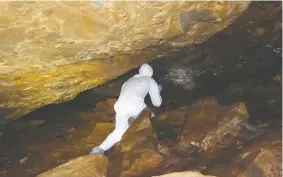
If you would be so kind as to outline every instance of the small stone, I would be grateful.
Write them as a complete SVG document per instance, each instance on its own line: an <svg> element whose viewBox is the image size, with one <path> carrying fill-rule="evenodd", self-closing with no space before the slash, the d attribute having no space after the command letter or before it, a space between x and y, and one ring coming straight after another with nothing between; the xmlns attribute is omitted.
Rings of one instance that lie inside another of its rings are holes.
<svg viewBox="0 0 283 177"><path fill-rule="evenodd" d="M22 164L24 164L28 159L28 157L24 157L26 158L21 159L20 162Z"/></svg>
<svg viewBox="0 0 283 177"><path fill-rule="evenodd" d="M53 157L59 157L60 155L60 153L59 152L55 152L50 155Z"/></svg>
<svg viewBox="0 0 283 177"><path fill-rule="evenodd" d="M254 32L253 36L258 37L264 35L266 30L264 28L258 27L260 28L257 28Z"/></svg>
<svg viewBox="0 0 283 177"><path fill-rule="evenodd" d="M162 145L158 144L158 151L162 154L166 156L170 156L171 152L170 153L170 148L165 145Z"/></svg>
<svg viewBox="0 0 283 177"><path fill-rule="evenodd" d="M66 131L71 132L75 130L75 128L72 128Z"/></svg>
<svg viewBox="0 0 283 177"><path fill-rule="evenodd" d="M57 167L53 169L38 175L38 177L89 177L101 177L106 176L106 172L108 163L108 158L101 154L91 154L93 155L88 155L80 157L79 157Z"/></svg>
<svg viewBox="0 0 283 177"><path fill-rule="evenodd" d="M32 126L37 126L42 124L46 121L44 120L31 120L30 122Z"/></svg>

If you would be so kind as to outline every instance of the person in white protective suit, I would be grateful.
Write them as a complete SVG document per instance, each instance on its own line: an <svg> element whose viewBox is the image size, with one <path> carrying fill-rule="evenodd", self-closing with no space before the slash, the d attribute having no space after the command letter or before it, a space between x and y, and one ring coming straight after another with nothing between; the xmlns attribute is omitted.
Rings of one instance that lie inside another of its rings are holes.
<svg viewBox="0 0 283 177"><path fill-rule="evenodd" d="M140 68L138 74L131 78L123 84L118 101L114 104L114 109L116 113L115 122L115 128L111 134L107 137L101 145L93 148L91 153L103 153L108 150L118 142L120 141L123 135L130 126L129 119L136 119L143 110L147 107L144 101L144 99L149 92L152 103L155 107L160 107L162 100L160 93L162 87L156 83L156 81L152 78L151 78L153 74L153 70L151 66L147 64L143 64Z"/></svg>

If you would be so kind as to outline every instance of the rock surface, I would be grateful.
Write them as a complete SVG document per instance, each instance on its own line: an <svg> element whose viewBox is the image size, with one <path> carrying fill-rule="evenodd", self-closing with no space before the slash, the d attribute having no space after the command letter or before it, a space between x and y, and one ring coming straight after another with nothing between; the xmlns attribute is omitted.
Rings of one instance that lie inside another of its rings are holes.
<svg viewBox="0 0 283 177"><path fill-rule="evenodd" d="M221 152L232 151L228 157L231 158L237 153L237 149L241 148L243 141L252 139L263 134L262 130L248 123L249 115L244 103L237 103L233 105L221 105L213 98L208 98L193 102L192 104L175 110L171 110L163 112L157 117L149 119L149 112L145 111L134 123L129 129L115 148L109 153L109 159L116 159L111 161L108 168L109 176L113 175L120 176L148 176L156 174L161 171L171 173L173 169L179 171L182 169L193 170L200 167L214 165L216 160L222 158ZM180 128L180 124L184 124L183 128ZM179 139L177 136L181 133ZM186 121L183 120L187 116ZM187 165L192 163L195 165Z"/></svg>
<svg viewBox="0 0 283 177"><path fill-rule="evenodd" d="M238 177L250 177L254 176L271 177L281 177L282 175L282 154L280 150L273 149L269 149L261 148L260 151L252 163L250 164L245 172L237 176Z"/></svg>
<svg viewBox="0 0 283 177"><path fill-rule="evenodd" d="M165 54L173 48L180 48L187 44L200 43L229 25L248 7L249 2L121 2L109 2L100 7L95 5L91 2L81 1L83 2L1 2L0 7L0 59L0 107L5 108L2 113L6 119L14 119L34 109L48 104L61 102L72 99L77 94L83 91L97 86L124 73L129 70L157 57Z"/></svg>
<svg viewBox="0 0 283 177"><path fill-rule="evenodd" d="M92 134L88 136L85 140L86 142L91 143L96 143L98 145L103 142L104 139L113 131L114 127L114 123L97 123L95 126L95 127L92 132Z"/></svg>
<svg viewBox="0 0 283 177"><path fill-rule="evenodd" d="M107 158L103 155L89 155L85 156L79 157L78 158L71 160L68 162L53 169L38 175L38 177L105 177L106 175L106 171L108 162Z"/></svg>
<svg viewBox="0 0 283 177"><path fill-rule="evenodd" d="M200 44L188 45L181 49L177 49L158 59L150 62L154 69L154 77L164 88L162 92L163 102L162 108L179 108L183 105L189 104L200 96L212 96L217 94L217 99L223 104L231 104L242 101L254 87L262 85L267 81L276 76L276 74L281 73L282 39L282 28L281 21L282 3L278 2L268 3L252 2L248 9L231 25ZM118 97L121 86L127 79L138 72L134 69L122 76L105 84L81 94L78 98L91 97L100 101L99 97ZM264 28L265 33L259 36L253 33L259 28ZM149 99L146 99L147 105L151 106Z"/></svg>
<svg viewBox="0 0 283 177"><path fill-rule="evenodd" d="M235 176L233 177L273 177L281 176L282 134L282 120L281 109L282 105L281 66L281 40L282 2L253 2L245 12L231 25L200 44L186 46L181 50L177 49L165 57L150 63L156 68L154 77L164 86L163 97L164 103L156 117L150 120L148 109L136 120L118 144L105 155L110 159L107 166L107 159L104 167L107 172L95 171L99 175L123 177L143 177L156 176L164 174L182 175L194 171L219 177ZM11 126L0 125L1 144L0 149L0 174L8 177L25 177L34 176L74 158L80 157L45 173L64 172L68 176L67 172L75 173L69 169L81 171L81 161L92 157L83 155L88 154L92 147L100 143L112 129L115 114L113 108L116 99L111 99L101 102L107 98L114 98L118 96L122 83L137 71L133 70L122 76L101 86L83 93L71 101L63 104L53 105L43 108L15 121L10 121ZM94 156L96 162L90 161L92 168L85 173L92 173L99 168L96 163L104 164L106 157L102 156L98 157ZM4 116L16 110L0 109L0 117ZM124 69L133 64L130 56L128 62L124 63ZM178 36L169 40L172 45L174 40L183 38ZM164 49L160 43L158 50L159 55ZM187 19L186 14L182 14L180 19ZM100 64L102 72L108 72ZM112 74L116 77L117 71L113 70ZM61 74L68 70L70 63ZM88 106L83 109L71 109L81 107ZM23 76L19 80L26 82ZM92 85L94 81L85 81ZM109 4L101 8L109 8ZM165 40L165 46L170 43ZM92 80L94 75L88 75ZM153 48L146 48L154 52ZM78 92L82 88L77 86ZM186 28L183 23L182 30ZM114 56L116 51L112 51Z"/></svg>
<svg viewBox="0 0 283 177"><path fill-rule="evenodd" d="M109 155L109 159L116 159L111 162L110 163L108 168L109 176L136 176L144 174L153 169L158 167L164 159L161 154L159 154L157 147L158 141L155 135L155 131L151 125L151 122L149 118L149 111L145 110L136 121L134 121L132 125L123 136L121 141L117 145Z"/></svg>
<svg viewBox="0 0 283 177"><path fill-rule="evenodd" d="M185 175L173 172L188 172L199 171L203 174L207 174L219 177L236 176L243 177L249 177L254 174L277 175L280 167L277 163L281 161L279 157L282 147L280 123L268 124L270 123L260 122L253 124L249 123L250 113L243 101L232 105L221 105L214 96L200 99L194 101L190 104L177 109L172 109L166 110L152 119L149 118L149 109L145 110L127 131L120 142L106 154L109 160L106 171L109 177L115 176L120 177L143 177L156 176L164 174ZM21 173L25 176L37 175L48 169L53 168L55 163L59 165L66 162L66 160L81 156L90 152L92 148L100 143L107 135L113 127L113 120L109 120L109 114L113 112L113 103L116 101L111 99L99 103L93 113L81 114L84 120L90 121L85 128L68 128L66 132L61 132L60 138L54 143L54 138L44 141L43 137L48 135L40 137L36 140L37 145L33 147L28 145L28 151L22 150L27 154L28 160L24 163L19 165L25 172L10 169L18 169L13 162L9 163L15 153L12 150L4 159L6 168L0 170L3 171L8 170L4 175L9 176L17 176ZM50 171L56 171L67 168L71 168L75 170L80 170L78 164L80 160L74 159L68 163L67 167L56 168ZM34 133L30 131L26 131L25 142ZM50 123L43 123L40 130ZM18 162L26 156L20 155ZM18 139L10 143L12 147ZM41 161L45 163L49 162L50 164L41 165ZM4 132L4 136L9 134L9 132ZM77 133L77 138L71 137ZM49 128L46 133L50 135ZM47 150L42 147L49 146ZM31 150L29 149L40 148L37 150ZM99 158L96 163L101 163ZM83 133L87 129L88 133ZM88 156L83 156L82 160ZM32 145L33 141L29 140ZM20 135L19 139L23 139ZM32 164L36 161L36 165Z"/></svg>

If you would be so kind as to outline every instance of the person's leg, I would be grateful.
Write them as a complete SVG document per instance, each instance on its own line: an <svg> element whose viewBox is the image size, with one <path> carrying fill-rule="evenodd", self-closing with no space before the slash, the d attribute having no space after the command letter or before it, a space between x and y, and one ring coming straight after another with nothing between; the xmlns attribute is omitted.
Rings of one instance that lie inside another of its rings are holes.
<svg viewBox="0 0 283 177"><path fill-rule="evenodd" d="M129 117L125 114L126 115L116 114L115 121L116 121L115 126L115 128L112 133L109 134L109 135L99 147L106 151L108 150L118 142L120 141L123 135L129 127L128 121Z"/></svg>

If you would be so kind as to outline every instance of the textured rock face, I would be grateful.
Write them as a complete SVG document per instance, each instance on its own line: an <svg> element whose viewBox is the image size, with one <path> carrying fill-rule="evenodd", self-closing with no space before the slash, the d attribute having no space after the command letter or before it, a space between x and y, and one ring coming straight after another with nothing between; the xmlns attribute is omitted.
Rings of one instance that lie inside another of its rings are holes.
<svg viewBox="0 0 283 177"><path fill-rule="evenodd" d="M105 154L109 160L107 167L107 176L128 177L142 177L163 175L188 176L194 171L219 177L236 176L240 177L265 176L279 177L281 169L280 165L282 148L281 122L276 122L272 124L261 122L254 124L249 124L252 113L244 102L236 103L232 105L220 105L215 98L208 97L196 100L189 104L177 109L166 110L150 120L148 109L135 121L125 134L122 139L115 147ZM5 168L0 172L4 177L35 176L67 161L78 156L82 156L48 172L44 175L70 175L67 170L72 169L72 174L80 171L84 161L91 161L85 165L87 170L89 164L96 169L97 165L104 164L103 156L94 157L96 162L92 163L92 157L84 155L90 152L93 147L100 144L113 128L113 113L113 104L116 99L110 99L98 104L95 111L80 114L84 120L91 121L83 128L78 128L76 120L75 125L62 131L43 128L51 122L47 121L35 131L25 131L17 136L12 132L15 138L8 138L11 132L5 130L1 142L2 161ZM90 170L80 172L86 176L95 172ZM22 148L19 155L18 149L13 149L15 144ZM25 119L20 119L9 123L19 122ZM38 134L37 139L32 138L34 134ZM20 156L14 160L14 155ZM68 124L64 119L63 124ZM100 171L94 171L100 175ZM193 175L202 175L197 173ZM47 162L51 163L50 167Z"/></svg>
<svg viewBox="0 0 283 177"><path fill-rule="evenodd" d="M194 100L197 95L213 95L218 91L218 97L221 97L221 103L229 104L245 99L245 95L254 87L261 84L274 77L276 73L281 73L281 63L282 59L281 46L282 41L281 24L281 13L282 6L281 2L263 3L257 2L253 2L245 12L231 25L202 43L195 45L189 45L179 50L178 49L157 60L149 62L154 69L154 73L153 77L163 86L163 107L171 107L178 108L185 104L189 104L190 100ZM80 96L91 97L99 99L100 95L107 97L117 97L122 84L130 77L137 73L135 69L126 74L101 86L92 89L86 94L80 94ZM253 34L259 27L264 29L265 33L259 36ZM148 100L147 105L152 105Z"/></svg>
<svg viewBox="0 0 283 177"><path fill-rule="evenodd" d="M101 8L90 2L1 2L0 9L0 107L9 109L3 116L7 119L16 118L34 109L50 103L65 101L72 98L78 93L89 88L94 87L160 55L163 55L171 49L193 43L200 43L233 22L248 6L249 2L118 2L106 3Z"/></svg>
<svg viewBox="0 0 283 177"><path fill-rule="evenodd" d="M126 177L142 175L155 168L159 167L164 159L162 155L158 151L156 148L158 143L156 138L154 135L155 131L151 125L148 111L144 111L141 115L132 125L123 136L121 141L117 145L114 150L110 152L109 157L114 160L109 163L108 172L108 176L115 176Z"/></svg>
<svg viewBox="0 0 283 177"><path fill-rule="evenodd" d="M38 177L88 177L104 177L106 176L106 172L108 161L106 157L102 155L86 155L88 156L83 156L72 160L51 170L38 175Z"/></svg>
<svg viewBox="0 0 283 177"><path fill-rule="evenodd" d="M254 176L273 177L281 177L282 175L282 149L269 149L261 148L259 153L252 163L250 164L245 172L237 176L240 177L250 177Z"/></svg>

